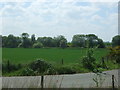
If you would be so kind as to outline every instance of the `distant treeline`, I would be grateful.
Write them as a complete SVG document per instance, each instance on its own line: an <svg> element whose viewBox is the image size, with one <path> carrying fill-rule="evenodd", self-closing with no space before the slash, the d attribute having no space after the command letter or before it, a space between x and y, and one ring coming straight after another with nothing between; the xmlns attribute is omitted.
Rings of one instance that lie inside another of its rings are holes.
<svg viewBox="0 0 120 90"><path fill-rule="evenodd" d="M34 33L32 36L31 34L31 38L28 33L22 33L20 37L16 36L15 36L11 34L7 36L1 36L2 38L2 47L9 48L18 48L16 47L21 48L19 47L24 48L35 48L50 47L59 47L63 48L70 47L77 47L88 48L86 47L92 48L96 46L99 48L104 48L108 46L116 46L120 45L120 35L118 35L114 37L113 38L112 43L107 42L103 42L103 40L99 38L99 37L94 34L90 34L86 35L80 34L74 35L71 42L68 42L66 38L62 35L60 35L56 37L52 38L53 37L40 37L36 38Z"/></svg>

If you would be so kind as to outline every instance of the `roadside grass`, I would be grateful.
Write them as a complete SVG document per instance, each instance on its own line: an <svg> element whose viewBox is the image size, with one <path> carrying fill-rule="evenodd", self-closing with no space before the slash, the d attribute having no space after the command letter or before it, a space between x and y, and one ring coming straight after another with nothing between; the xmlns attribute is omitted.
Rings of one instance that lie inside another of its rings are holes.
<svg viewBox="0 0 120 90"><path fill-rule="evenodd" d="M56 75L70 74L85 73L92 72L88 69L84 68L81 64L77 63L72 63L74 64L62 65L58 64L60 65L53 65L54 68L56 73L53 74ZM16 71L6 73L2 73L2 75L6 77L7 76L11 77L16 76L25 76L21 73L28 67L26 66L25 66L20 69ZM106 64L108 68L109 69L102 69L103 71L117 69L119 68L119 64L115 64L111 61L108 61L110 62L106 62L108 63ZM35 76L31 74L29 75L27 76ZM39 76L41 75L36 75Z"/></svg>
<svg viewBox="0 0 120 90"><path fill-rule="evenodd" d="M52 63L53 68L54 66L55 73L52 75L56 75L69 74L73 74L80 73L84 73L91 72L87 69L82 67L82 65L77 63L73 63L75 64L61 65L53 65ZM2 73L3 76L10 76L8 77L15 76L25 76L21 73L28 67L26 66L25 66L20 69L15 71ZM29 75L27 76L35 76L31 74ZM47 75L49 75L48 73ZM51 75L51 74L50 73L50 75ZM38 74L38 76L39 76L39 75Z"/></svg>

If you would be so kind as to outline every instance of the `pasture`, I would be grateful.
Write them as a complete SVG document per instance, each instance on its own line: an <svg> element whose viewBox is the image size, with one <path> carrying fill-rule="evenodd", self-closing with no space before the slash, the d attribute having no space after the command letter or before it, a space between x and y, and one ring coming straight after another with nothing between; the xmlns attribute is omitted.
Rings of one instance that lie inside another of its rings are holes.
<svg viewBox="0 0 120 90"><path fill-rule="evenodd" d="M81 60L82 57L86 55L87 49L88 48L64 48L66 49L58 48L41 48L37 49L31 48L3 48L2 51L2 60L5 61L9 60L11 62L15 64L20 64L18 63L25 64L32 62L34 60L41 58L49 62L53 63L57 63L57 64L61 63L62 58L64 62L64 64L77 63ZM105 49L99 48L97 49L96 49L94 53L94 57L98 60L100 60L102 56L104 56L109 52L108 49Z"/></svg>

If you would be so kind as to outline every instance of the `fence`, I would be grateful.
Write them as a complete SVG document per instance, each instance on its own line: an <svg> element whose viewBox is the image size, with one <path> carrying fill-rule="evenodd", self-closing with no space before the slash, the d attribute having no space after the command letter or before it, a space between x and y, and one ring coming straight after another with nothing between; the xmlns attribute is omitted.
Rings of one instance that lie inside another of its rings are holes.
<svg viewBox="0 0 120 90"><path fill-rule="evenodd" d="M3 77L2 80L2 84L3 88L42 88L40 87L45 88L91 88L96 87L96 83L94 82L93 78L95 78L95 74L93 73L84 73L86 74L81 74L65 75L48 75L41 78L41 76L30 76L26 77L28 76L20 77ZM110 87L113 88L111 87L115 88L118 87L118 70L111 70L113 71L108 71L103 74L105 75L102 75L103 82L101 82L101 86L98 87L108 88ZM104 79L105 77L105 81Z"/></svg>

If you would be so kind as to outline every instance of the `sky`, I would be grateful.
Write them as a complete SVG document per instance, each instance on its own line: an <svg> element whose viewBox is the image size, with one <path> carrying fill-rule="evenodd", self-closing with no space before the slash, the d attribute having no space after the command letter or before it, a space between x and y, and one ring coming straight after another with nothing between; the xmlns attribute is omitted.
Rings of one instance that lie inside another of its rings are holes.
<svg viewBox="0 0 120 90"><path fill-rule="evenodd" d="M0 33L3 35L7 35L12 34L16 36L20 36L23 32L27 32L31 35L35 33L36 37L41 37L46 36L55 37L59 35L63 35L67 38L68 42L72 40L73 35L80 34L94 34L105 41L111 41L113 36L117 35L118 33L118 2L100 2L96 1L96 2L89 1L85 1L83 2L79 0L41 0L29 0L29 3L28 1L18 2L13 1L11 2L0 2Z"/></svg>

